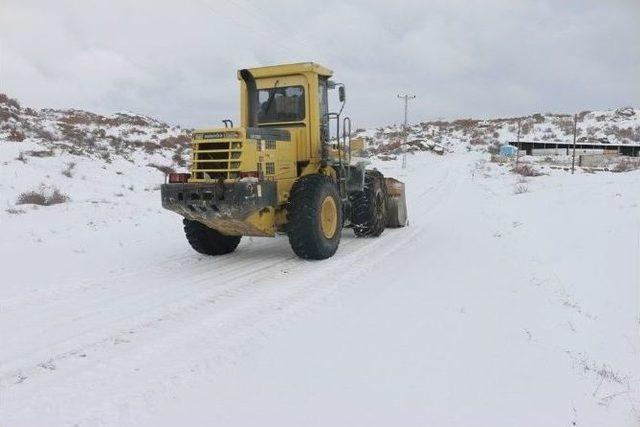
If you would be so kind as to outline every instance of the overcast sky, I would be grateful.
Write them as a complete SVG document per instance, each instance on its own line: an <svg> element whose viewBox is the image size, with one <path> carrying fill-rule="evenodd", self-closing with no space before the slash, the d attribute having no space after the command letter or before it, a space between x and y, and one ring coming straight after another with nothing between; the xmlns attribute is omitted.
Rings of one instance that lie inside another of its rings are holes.
<svg viewBox="0 0 640 427"><path fill-rule="evenodd" d="M410 105L410 122L438 118L511 116L536 112L571 112L584 109L601 109L629 105L640 106L640 0L562 1L505 0L501 1L348 1L340 0L298 1L198 0L188 1L58 1L0 0L0 91L34 107L80 108L98 112L135 111L185 126L217 125L225 117L238 118L239 98L235 69L286 62L316 61L334 70L336 80L347 84L348 112L358 127L400 122L403 104L395 96L401 92L418 96Z"/></svg>

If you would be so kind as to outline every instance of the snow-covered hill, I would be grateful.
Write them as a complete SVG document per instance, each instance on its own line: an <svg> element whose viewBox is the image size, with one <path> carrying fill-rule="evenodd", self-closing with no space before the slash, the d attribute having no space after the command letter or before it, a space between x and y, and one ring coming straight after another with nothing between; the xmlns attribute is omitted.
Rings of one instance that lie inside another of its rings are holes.
<svg viewBox="0 0 640 427"><path fill-rule="evenodd" d="M44 109L37 111L33 109L21 107L18 101L0 93L0 140L9 142L36 143L56 154L63 152L74 155L100 158L107 163L115 156L119 156L126 160L135 160L131 158L139 151L152 154L169 150L172 155L188 146L189 131L176 126L171 126L150 117L127 112L118 113L107 116L80 110L64 110ZM174 161L180 165L184 160L176 156Z"/></svg>
<svg viewBox="0 0 640 427"><path fill-rule="evenodd" d="M517 140L519 126L521 141L572 141L574 128L574 116L570 114L555 114L547 113L521 117L480 120L470 119L463 119L451 121L429 121L411 125L408 135L409 149L418 149L424 145L428 147L436 143L452 149L469 146L481 150L496 149L498 145ZM583 111L577 114L577 141L591 141L615 143L640 143L640 110L628 107L613 110L599 111ZM356 135L365 138L368 147L372 153L401 152L400 143L403 138L402 126L397 124L368 130L360 130Z"/></svg>
<svg viewBox="0 0 640 427"><path fill-rule="evenodd" d="M0 183L0 198L3 210L15 204L20 194L33 191L51 194L56 188L75 202L93 202L112 199L154 189L162 182L165 172L176 169L185 169L188 157L187 149L190 139L190 132L177 126L170 126L152 118L130 113L119 113L107 116L79 110L63 110L43 109L38 111L21 107L17 101L0 94L0 163L2 167L2 179Z"/></svg>

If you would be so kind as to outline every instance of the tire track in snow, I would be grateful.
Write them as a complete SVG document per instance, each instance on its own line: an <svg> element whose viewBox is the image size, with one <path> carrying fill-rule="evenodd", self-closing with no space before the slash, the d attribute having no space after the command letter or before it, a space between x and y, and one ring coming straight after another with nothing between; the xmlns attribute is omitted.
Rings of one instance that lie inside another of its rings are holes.
<svg viewBox="0 0 640 427"><path fill-rule="evenodd" d="M419 220L413 221L410 227L398 230L387 230L379 239L366 239L344 238L338 253L333 259L318 263L299 260L293 257L283 259L276 253L277 261L256 259L256 250L247 250L246 259L234 260L233 254L212 265L206 264L182 279L190 285L178 296L179 303L161 298L149 309L148 293L134 300L142 303L142 310L120 319L104 319L108 327L98 333L90 335L91 339L79 344L75 335L54 346L60 349L52 359L57 364L66 363L70 357L85 353L105 354L104 363L113 355L113 343L120 339L135 343L143 334L163 336L159 331L178 327L174 332L188 342L205 342L219 320L224 325L215 328L217 337L226 339L231 345L243 335L248 343L265 324L270 325L266 329L277 327L279 317L285 319L333 293L347 281L351 283L364 270L409 241L418 237L423 228L452 193L462 174L456 174L457 179L452 180L448 164L435 186L425 189L410 199L409 206ZM36 381L44 375L55 377L55 372L46 372L36 364L27 365L15 363L8 372L3 362L2 384L10 384L19 370L31 381ZM224 278L228 283L221 287L209 288L194 294L193 286L211 283L213 273L217 279ZM169 294L174 300L176 289L172 286L164 286L162 290L156 288L158 296ZM224 339L211 344L219 354L225 354ZM278 279L283 269L287 271L289 276L284 286ZM353 267L359 259L367 259L369 263L358 268ZM114 296L109 304L118 304L118 298L127 297L127 293ZM312 278L323 282L331 285L317 285ZM44 345L40 350L51 350L51 345ZM118 328L119 323L128 323L128 327ZM221 263L226 263L221 270L214 270ZM298 275L301 282L291 282ZM213 312L209 309L212 305L218 309ZM271 324L264 317L273 317ZM143 346L152 350L155 345ZM54 308L49 315L57 314ZM267 282L274 286L263 285ZM153 357L153 350L148 356Z"/></svg>
<svg viewBox="0 0 640 427"><path fill-rule="evenodd" d="M44 360L57 360L79 352L93 345L111 341L114 337L112 331L116 329L130 329L126 325L131 323L140 324L150 321L145 318L162 318L160 313L164 307L177 305L175 301L189 301L200 298L210 298L211 287L204 288L205 292L199 297L199 288L194 289L193 285L207 285L214 280L218 283L234 282L244 278L258 277L266 271L285 266L290 270L300 268L305 264L299 262L295 256L289 254L288 246L286 246L286 255L281 256L278 251L269 250L272 254L268 259L262 259L265 253L255 254L262 251L264 244L258 246L258 250L250 248L239 257L235 254L210 260L215 262L195 264L188 275L182 274L182 267L164 280L158 280L168 272L166 268L158 269L159 273L149 275L147 271L130 272L126 275L119 275L117 279L134 278L139 274L145 274L145 281L119 283L116 292L110 286L96 287L90 289L97 295L88 295L89 291L85 291L78 295L57 296L53 301L39 301L30 305L37 314L38 321L47 325L48 329L62 329L70 320L60 315L73 307L81 310L74 314L72 321L81 323L79 330L59 341L43 341L48 335L45 331L34 337L19 337L38 346L25 349L19 354L7 356L7 352L3 353L4 358L0 362L3 372L0 377L5 377L8 370L11 377L17 370L27 370L26 360L31 360L32 368L39 365ZM0 323L21 323L16 318L16 313L24 319L32 318L35 313L26 311L14 302L12 310L5 307L0 315ZM103 320L96 325L95 319L105 312L97 307L117 307L121 310L124 306L143 307L135 310L129 315L112 317L106 313ZM216 295L229 295L234 286L215 284ZM68 350L73 341L81 338L87 343L82 346L74 345L72 350ZM341 247L346 248L355 243L355 239L345 239ZM153 288L148 288L148 282L154 283ZM86 304L90 298L94 304ZM170 300L161 297L170 295ZM186 282L191 286L180 286ZM223 268L216 268L221 263ZM279 241L281 248L284 242Z"/></svg>

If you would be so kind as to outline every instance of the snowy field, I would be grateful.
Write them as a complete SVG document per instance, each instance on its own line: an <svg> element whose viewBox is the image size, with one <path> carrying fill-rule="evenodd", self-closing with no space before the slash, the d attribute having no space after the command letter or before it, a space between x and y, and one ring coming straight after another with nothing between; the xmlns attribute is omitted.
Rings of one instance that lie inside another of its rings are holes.
<svg viewBox="0 0 640 427"><path fill-rule="evenodd" d="M285 236L274 239L244 238L236 253L218 258L203 257L189 248L183 235L179 216L162 210L156 187L162 175L153 169L114 164L98 172L79 161L73 178L64 187L72 197L71 202L12 214L4 211L18 189L19 164L3 165L0 255L4 279L0 291L0 426L119 425L322 426L636 426L640 425L640 264L640 172L591 174L554 171L521 184L507 168L489 162L486 154L460 152L439 156L424 152L410 157L407 170L400 169L400 161L376 163L384 173L406 181L410 227L385 231L379 239L356 239L345 229L338 253L330 260L315 263L295 258ZM44 160L31 159L31 167L46 167Z"/></svg>

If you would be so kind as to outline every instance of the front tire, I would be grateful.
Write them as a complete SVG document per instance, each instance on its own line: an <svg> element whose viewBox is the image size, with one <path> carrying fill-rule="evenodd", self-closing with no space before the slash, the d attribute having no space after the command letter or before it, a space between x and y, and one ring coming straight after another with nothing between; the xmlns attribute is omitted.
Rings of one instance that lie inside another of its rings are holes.
<svg viewBox="0 0 640 427"><path fill-rule="evenodd" d="M319 260L331 257L336 251L339 245L342 226L342 209L341 200L335 182L325 175L314 174L301 177L293 186L287 208L288 223L287 230L290 244L295 254L302 258Z"/></svg>
<svg viewBox="0 0 640 427"><path fill-rule="evenodd" d="M185 234L189 243L193 249L202 254L216 256L231 253L236 249L241 239L241 236L230 236L222 234L216 230L212 229L197 221L185 219L183 221Z"/></svg>

